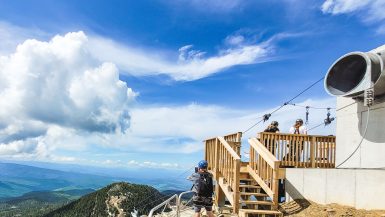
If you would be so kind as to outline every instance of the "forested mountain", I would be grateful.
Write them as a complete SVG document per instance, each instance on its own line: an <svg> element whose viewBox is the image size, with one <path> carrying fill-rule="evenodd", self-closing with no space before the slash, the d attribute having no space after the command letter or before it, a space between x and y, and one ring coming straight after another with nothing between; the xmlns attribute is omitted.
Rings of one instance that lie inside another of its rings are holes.
<svg viewBox="0 0 385 217"><path fill-rule="evenodd" d="M64 190L81 189L98 189L109 184L118 181L111 177L107 177L80 173L76 172L67 172L24 165L9 163L0 163L0 201L12 197L18 197L26 193L36 191L52 191L60 189Z"/></svg>
<svg viewBox="0 0 385 217"><path fill-rule="evenodd" d="M84 196L56 210L45 215L47 217L78 217L91 216L95 217L112 216L130 216L134 209L138 211L138 215L147 214L155 206L167 198L154 188L146 185L132 184L124 182L110 184L108 186L90 194Z"/></svg>
<svg viewBox="0 0 385 217"><path fill-rule="evenodd" d="M84 195L95 191L92 189L72 189L70 190L46 191L39 191L29 192L21 196L4 199L0 202L0 216L7 216L11 217L16 216L26 216L33 217L42 216L49 212L54 210L62 206L67 204L72 201L79 198Z"/></svg>

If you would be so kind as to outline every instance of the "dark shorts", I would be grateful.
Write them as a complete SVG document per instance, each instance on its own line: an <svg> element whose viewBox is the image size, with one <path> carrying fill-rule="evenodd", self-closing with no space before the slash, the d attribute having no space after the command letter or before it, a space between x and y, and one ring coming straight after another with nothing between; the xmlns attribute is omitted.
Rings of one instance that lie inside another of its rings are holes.
<svg viewBox="0 0 385 217"><path fill-rule="evenodd" d="M208 206L194 205L194 209L195 213L199 213L203 207L204 208L205 208L206 211L212 211L212 206Z"/></svg>
<svg viewBox="0 0 385 217"><path fill-rule="evenodd" d="M194 210L196 213L201 211L202 208L205 208L207 212L208 211L212 211L212 207L213 203L212 201L212 197L207 197L193 196Z"/></svg>

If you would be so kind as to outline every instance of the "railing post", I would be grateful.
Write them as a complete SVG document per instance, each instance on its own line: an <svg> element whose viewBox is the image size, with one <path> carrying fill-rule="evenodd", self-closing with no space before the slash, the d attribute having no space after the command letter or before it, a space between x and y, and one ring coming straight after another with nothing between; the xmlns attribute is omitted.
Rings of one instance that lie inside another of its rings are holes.
<svg viewBox="0 0 385 217"><path fill-rule="evenodd" d="M233 212L234 214L238 214L239 210L239 206L240 206L239 202L240 198L239 184L240 180L240 159L236 159L238 160L235 160L234 176L233 180L234 180L232 188L233 188L234 197L233 200L234 201L233 208Z"/></svg>
<svg viewBox="0 0 385 217"><path fill-rule="evenodd" d="M311 140L310 147L310 160L311 168L315 168L316 166L315 155L316 147L315 149L316 143L316 137L314 136L313 135Z"/></svg>
<svg viewBox="0 0 385 217"><path fill-rule="evenodd" d="M238 132L237 135L237 139L236 137L237 142L241 142L242 132Z"/></svg>
<svg viewBox="0 0 385 217"><path fill-rule="evenodd" d="M214 162L215 162L213 166L215 175L214 173L214 175L216 180L220 179L219 178L219 167L218 169L219 163L219 157L220 159L219 153L220 155L219 151L220 147L219 141L216 137L215 142L215 149L214 147L215 153L215 158Z"/></svg>
<svg viewBox="0 0 385 217"><path fill-rule="evenodd" d="M274 164L273 175L273 181L272 185L273 189L273 195L274 197L272 198L273 202L273 204L272 208L276 210L277 208L278 210L279 194L279 162L275 162Z"/></svg>

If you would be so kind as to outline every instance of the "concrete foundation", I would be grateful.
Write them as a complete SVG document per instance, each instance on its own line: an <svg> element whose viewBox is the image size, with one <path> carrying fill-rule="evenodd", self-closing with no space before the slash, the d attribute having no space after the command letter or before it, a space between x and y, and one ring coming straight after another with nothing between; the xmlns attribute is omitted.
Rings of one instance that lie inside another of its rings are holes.
<svg viewBox="0 0 385 217"><path fill-rule="evenodd" d="M286 175L285 187L286 193L286 200L289 201L295 199L305 199L313 201L320 204L324 204L337 203L343 205L351 206L360 209L372 210L375 209L385 210L385 170L363 169L316 169L286 168Z"/></svg>

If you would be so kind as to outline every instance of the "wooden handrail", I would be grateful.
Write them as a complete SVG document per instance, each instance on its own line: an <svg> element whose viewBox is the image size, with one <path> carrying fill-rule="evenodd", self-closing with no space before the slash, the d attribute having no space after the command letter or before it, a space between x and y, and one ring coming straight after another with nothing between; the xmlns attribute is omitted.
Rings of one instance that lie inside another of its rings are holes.
<svg viewBox="0 0 385 217"><path fill-rule="evenodd" d="M240 158L237 154L228 143L223 137L218 137L218 139L227 150L235 160L240 160Z"/></svg>
<svg viewBox="0 0 385 217"><path fill-rule="evenodd" d="M241 142L242 134L242 132L239 132L235 133L224 136L224 139L229 142L229 141L232 142Z"/></svg>
<svg viewBox="0 0 385 217"><path fill-rule="evenodd" d="M276 162L279 162L277 158L269 152L269 150L264 147L256 138L252 138L248 140L250 145L253 148L261 155L270 166L274 168Z"/></svg>
<svg viewBox="0 0 385 217"><path fill-rule="evenodd" d="M252 138L248 140L250 144L250 160L247 169L249 173L257 182L261 187L271 198L275 207L278 207L278 200L279 174L279 169L280 161L267 150L263 144L255 138Z"/></svg>
<svg viewBox="0 0 385 217"><path fill-rule="evenodd" d="M231 198L228 198L232 205L234 213L237 213L239 209L239 200L240 196L239 187L239 182L240 166L241 160L239 156L230 145L223 137L216 137L218 138L207 140L205 142L205 158L209 164L209 169L212 171L215 178L218 181L221 177L224 181L223 185L229 186L230 189L224 188L223 191ZM230 190L231 188L231 192L228 191Z"/></svg>
<svg viewBox="0 0 385 217"><path fill-rule="evenodd" d="M234 134L227 135L223 137L229 144L236 153L240 156L241 154L240 152L241 148L241 144L242 132L238 132L236 133L232 133Z"/></svg>

